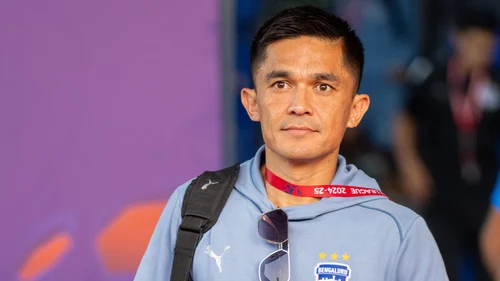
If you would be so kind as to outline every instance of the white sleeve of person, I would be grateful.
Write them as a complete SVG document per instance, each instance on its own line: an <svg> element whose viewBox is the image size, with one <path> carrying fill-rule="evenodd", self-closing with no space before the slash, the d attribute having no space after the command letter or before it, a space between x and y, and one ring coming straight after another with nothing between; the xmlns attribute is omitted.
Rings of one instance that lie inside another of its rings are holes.
<svg viewBox="0 0 500 281"><path fill-rule="evenodd" d="M436 243L424 220L419 216L414 222L403 239L399 250L396 262L395 273L393 280L398 281L406 281L410 280L415 281L433 280L440 281L447 281L448 279L444 264Z"/></svg>

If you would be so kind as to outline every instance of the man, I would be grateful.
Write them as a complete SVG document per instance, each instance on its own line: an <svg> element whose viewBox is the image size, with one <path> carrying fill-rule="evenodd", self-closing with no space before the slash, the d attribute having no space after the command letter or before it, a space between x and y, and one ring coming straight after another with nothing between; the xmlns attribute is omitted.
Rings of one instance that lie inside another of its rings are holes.
<svg viewBox="0 0 500 281"><path fill-rule="evenodd" d="M491 203L492 206L485 224L482 230L481 241L481 247L483 258L491 273L494 278L494 281L500 281L500 172L499 174L496 186L492 196Z"/></svg>
<svg viewBox="0 0 500 281"><path fill-rule="evenodd" d="M495 182L498 165L496 152L500 133L500 97L499 84L500 72L492 67L492 63L495 46L495 31L497 27L495 16L487 11L470 9L458 15L453 42L454 52L452 56L441 61L419 62L418 73L409 73L408 77L415 81L406 111L401 114L396 123L395 134L395 158L398 165L405 190L410 197L422 211L437 242L444 259L450 280L459 280L460 267L465 256L472 257L478 280L490 280L480 261L478 238L479 230L486 214L490 194Z"/></svg>
<svg viewBox="0 0 500 281"><path fill-rule="evenodd" d="M360 40L346 22L318 8L307 6L282 11L265 23L258 32L251 48L251 64L255 89L242 89L241 95L242 102L252 120L261 124L265 144L250 161L242 163L238 180L217 222L200 240L194 257L191 274L193 280L282 280L448 280L437 246L423 219L408 209L398 205L384 196L375 181L347 162L338 152L345 130L358 125L369 106L369 97L365 94L357 94L364 62L364 50ZM169 280L172 269L173 255L184 193L189 183L185 183L173 193L159 221L136 275L135 281ZM276 233L275 237L270 237L267 232Z"/></svg>

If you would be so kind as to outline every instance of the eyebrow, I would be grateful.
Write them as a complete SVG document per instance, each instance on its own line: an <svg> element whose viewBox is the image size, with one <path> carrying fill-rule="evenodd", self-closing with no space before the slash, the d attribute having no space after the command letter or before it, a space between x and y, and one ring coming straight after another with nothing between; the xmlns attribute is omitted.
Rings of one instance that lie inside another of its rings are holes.
<svg viewBox="0 0 500 281"><path fill-rule="evenodd" d="M327 81L336 82L340 81L339 77L330 73L316 73L315 75L314 73L314 78L317 80Z"/></svg>
<svg viewBox="0 0 500 281"><path fill-rule="evenodd" d="M274 70L267 74L266 75L266 80L270 80L278 78L287 78L291 77L291 76L290 72L286 71L278 70Z"/></svg>
<svg viewBox="0 0 500 281"><path fill-rule="evenodd" d="M290 72L281 70L274 70L265 75L266 79L266 80L270 80L278 78L289 78L292 76ZM316 80L329 81L334 82L338 82L340 81L339 77L333 74L329 73L316 73L311 76Z"/></svg>

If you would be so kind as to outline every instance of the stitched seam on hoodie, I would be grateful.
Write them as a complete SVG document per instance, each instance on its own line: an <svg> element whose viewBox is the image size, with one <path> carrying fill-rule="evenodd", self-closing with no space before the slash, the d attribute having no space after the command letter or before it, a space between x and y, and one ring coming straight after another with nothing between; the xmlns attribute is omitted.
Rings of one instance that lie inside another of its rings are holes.
<svg viewBox="0 0 500 281"><path fill-rule="evenodd" d="M402 227L397 218L389 212L385 210L378 208L365 206L361 204L359 206L363 207L364 208L376 211L379 211L388 215L393 219L396 224L397 225L400 236L400 245L398 248L398 252L397 250L398 256L401 249L401 246L403 241L406 236L407 232L404 236L402 232ZM392 276L391 280L394 280L396 273L395 275L396 265L394 264L392 264L392 269L390 274L392 274ZM395 258L394 263L397 263L397 259L396 260ZM412 224L413 226L413 221Z"/></svg>
<svg viewBox="0 0 500 281"><path fill-rule="evenodd" d="M401 252L401 248L404 240L413 227L416 221L420 218L422 217L418 216L412 221L412 222L408 228L408 229L404 236L398 249L397 254L398 259L395 259L393 267L392 280L396 280L397 276L397 263L400 257Z"/></svg>
<svg viewBox="0 0 500 281"><path fill-rule="evenodd" d="M364 208L373 210L381 212L386 214L392 218L396 224L398 228L398 230L400 237L400 244L403 240L404 235L403 237L402 229L401 225L396 217L389 212L379 208L365 206L361 204L359 204L359 206Z"/></svg>

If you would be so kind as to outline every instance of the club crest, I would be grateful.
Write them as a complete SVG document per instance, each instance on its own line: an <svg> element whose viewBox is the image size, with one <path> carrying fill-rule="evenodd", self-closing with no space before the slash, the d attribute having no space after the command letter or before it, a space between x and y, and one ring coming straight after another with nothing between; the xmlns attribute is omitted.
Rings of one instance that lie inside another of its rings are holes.
<svg viewBox="0 0 500 281"><path fill-rule="evenodd" d="M319 263L315 269L315 274L316 278L315 280L319 281L323 280L338 281L348 281L351 276L351 270L349 266L345 264L335 263Z"/></svg>

